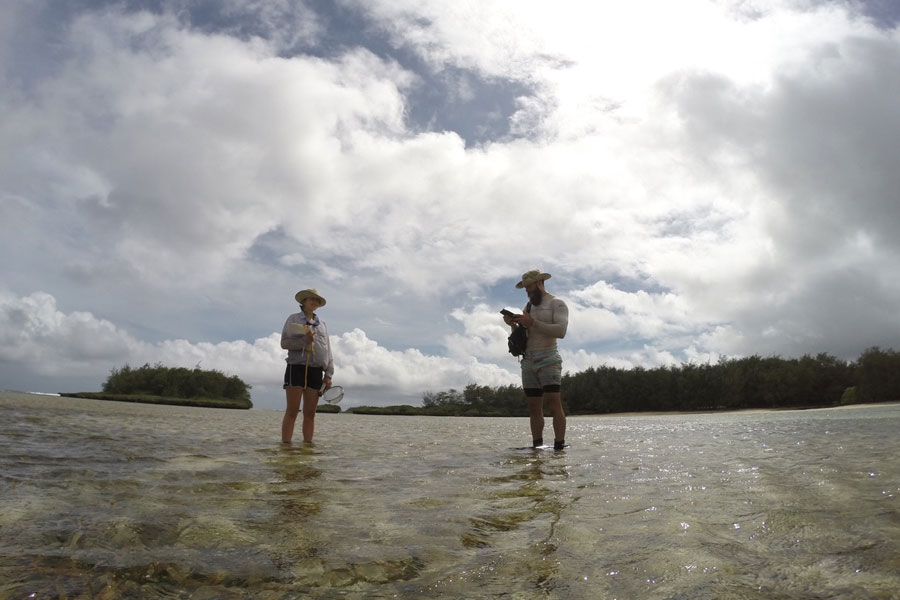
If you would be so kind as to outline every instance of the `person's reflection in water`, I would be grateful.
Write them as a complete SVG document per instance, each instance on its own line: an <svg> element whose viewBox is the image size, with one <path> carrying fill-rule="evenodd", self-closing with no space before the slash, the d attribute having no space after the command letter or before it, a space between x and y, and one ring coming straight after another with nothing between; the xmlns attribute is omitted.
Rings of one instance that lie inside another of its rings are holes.
<svg viewBox="0 0 900 600"><path fill-rule="evenodd" d="M271 492L278 506L278 511L286 522L302 519L321 510L320 487L317 483L322 474L321 470L315 466L315 452L310 446L294 447L282 445L272 458L271 462L277 478L270 483Z"/></svg>
<svg viewBox="0 0 900 600"><path fill-rule="evenodd" d="M470 519L472 529L462 535L463 546L479 548L494 548L499 552L508 549L531 566L526 577L541 595L550 595L560 583L559 534L557 528L567 507L573 500L567 501L554 483L569 478L568 465L564 454L551 451L528 451L527 455L518 454L503 463L513 472L486 480L488 498L487 509ZM526 548L521 545L523 533L533 541ZM520 577L521 573L517 571L514 576ZM500 572L500 578L508 575Z"/></svg>
<svg viewBox="0 0 900 600"><path fill-rule="evenodd" d="M470 519L474 530L463 535L463 545L480 547L495 544L491 539L501 533L516 530L526 524L549 517L555 524L561 510L560 494L544 481L569 477L565 461L559 461L560 455L543 456L541 452L529 452L527 456L517 455L504 463L515 469L512 473L486 479L489 496L488 510Z"/></svg>

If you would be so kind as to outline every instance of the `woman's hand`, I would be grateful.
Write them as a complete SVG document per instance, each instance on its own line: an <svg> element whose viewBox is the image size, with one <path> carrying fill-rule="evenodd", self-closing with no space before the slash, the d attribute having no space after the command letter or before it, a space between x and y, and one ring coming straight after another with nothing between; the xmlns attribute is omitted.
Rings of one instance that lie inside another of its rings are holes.
<svg viewBox="0 0 900 600"><path fill-rule="evenodd" d="M305 336L308 342L314 341L315 333L314 328L309 325L301 323L292 323L290 332L295 335L302 337Z"/></svg>

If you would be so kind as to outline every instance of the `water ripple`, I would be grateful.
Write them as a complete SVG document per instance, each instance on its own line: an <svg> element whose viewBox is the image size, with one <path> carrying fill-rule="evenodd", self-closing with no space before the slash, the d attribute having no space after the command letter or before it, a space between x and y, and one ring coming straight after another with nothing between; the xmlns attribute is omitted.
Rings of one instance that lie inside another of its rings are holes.
<svg viewBox="0 0 900 600"><path fill-rule="evenodd" d="M513 449L528 441L527 420L319 415L317 445L283 446L278 441L280 414L266 411L220 411L1 394L0 412L0 598L401 598L442 597L491 598L894 598L900 586L900 521L896 431L900 420L900 406L825 411L569 418L570 447L563 453Z"/></svg>

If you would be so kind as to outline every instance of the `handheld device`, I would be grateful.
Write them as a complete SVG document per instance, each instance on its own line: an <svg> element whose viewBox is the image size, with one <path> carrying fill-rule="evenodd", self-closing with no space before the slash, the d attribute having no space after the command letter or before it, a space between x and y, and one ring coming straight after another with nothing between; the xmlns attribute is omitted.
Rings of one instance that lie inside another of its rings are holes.
<svg viewBox="0 0 900 600"><path fill-rule="evenodd" d="M499 312L504 316L508 317L512 317L519 316L506 309L503 309Z"/></svg>

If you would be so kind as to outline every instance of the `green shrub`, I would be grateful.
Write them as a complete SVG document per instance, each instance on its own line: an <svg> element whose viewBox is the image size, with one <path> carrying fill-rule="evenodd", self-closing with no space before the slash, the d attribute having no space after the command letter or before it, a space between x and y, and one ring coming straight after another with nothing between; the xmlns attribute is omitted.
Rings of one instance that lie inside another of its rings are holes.
<svg viewBox="0 0 900 600"><path fill-rule="evenodd" d="M216 370L208 370L180 368L169 368L159 364L152 366L145 364L139 368L135 369L126 364L120 369L113 368L102 389L103 393L120 394L140 394L190 399L195 398L223 398L250 402L250 386L236 376L229 377Z"/></svg>

